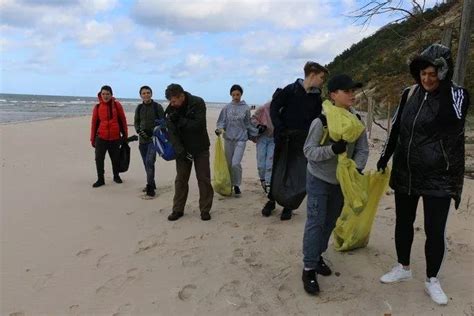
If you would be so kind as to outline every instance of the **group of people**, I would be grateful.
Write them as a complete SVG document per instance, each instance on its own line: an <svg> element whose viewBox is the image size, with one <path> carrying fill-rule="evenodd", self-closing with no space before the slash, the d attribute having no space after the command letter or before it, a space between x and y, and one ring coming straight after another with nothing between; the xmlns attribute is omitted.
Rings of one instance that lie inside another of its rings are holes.
<svg viewBox="0 0 474 316"><path fill-rule="evenodd" d="M321 89L329 73L326 68L315 62L307 62L304 67L304 77L275 92L271 100L251 114L249 106L242 100L243 88L239 85L233 85L230 90L232 101L222 109L216 124L215 135L224 137L226 158L231 176L233 195L241 195L242 168L241 163L247 140L257 142L258 173L262 187L268 195L268 200L262 210L262 216L270 216L278 203L284 205L280 220L289 220L307 193L307 214L303 237L303 286L307 293L315 295L320 291L317 275L329 276L333 273L322 257L328 246L329 239L344 205L344 198L336 172L339 155L344 153L354 161L358 171L363 174L369 154L368 140L364 130L355 141L333 140L326 131L332 123L323 111ZM448 300L439 282L438 275L445 253L445 228L452 198L455 208L459 207L464 177L464 124L470 102L468 91L452 82L453 64L450 49L434 43L410 62L410 72L416 83L405 89L392 121L392 128L377 165L378 172L385 172L390 158L394 156L389 185L394 189L396 210L395 241L398 262L392 270L380 278L381 283L392 283L411 279L410 257L418 199L423 198L424 210L426 273L425 290L434 302L444 305ZM139 90L143 103L137 107L135 115L135 128L139 136L140 148L147 176L146 195L155 196L154 164L156 157L151 138L156 119L165 119L176 154L176 175L173 208L168 218L172 222L183 216L189 188L188 183L193 161L199 188L199 205L202 220L209 220L214 193L210 178L209 149L210 145L206 122L206 107L203 99L186 92L179 84L170 84L164 92L169 103L166 110L152 100L152 89L146 86ZM114 181L121 183L116 161L119 145L127 136L127 125L122 105L113 98L110 86L104 86L99 93L99 104L94 107L91 131L91 142L96 154L97 180L92 186L98 187L104 184L104 159L106 151L111 156ZM344 109L361 120L352 107L355 101L355 91L363 86L344 73L330 77L327 84L328 98L332 105ZM281 180L274 167L278 163L292 167L285 171L300 179L306 179L301 195L285 206L277 189Z"/></svg>

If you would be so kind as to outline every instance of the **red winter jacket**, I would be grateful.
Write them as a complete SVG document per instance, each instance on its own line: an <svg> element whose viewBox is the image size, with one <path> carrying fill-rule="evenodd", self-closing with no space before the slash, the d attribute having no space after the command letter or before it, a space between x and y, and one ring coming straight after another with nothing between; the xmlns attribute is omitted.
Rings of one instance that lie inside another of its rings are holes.
<svg viewBox="0 0 474 316"><path fill-rule="evenodd" d="M91 132L90 141L94 147L96 136L102 139L111 141L120 139L120 134L126 138L128 137L128 133L126 117L122 106L114 97L106 104L102 99L99 92L98 96L99 102L95 107L94 106L91 124Z"/></svg>

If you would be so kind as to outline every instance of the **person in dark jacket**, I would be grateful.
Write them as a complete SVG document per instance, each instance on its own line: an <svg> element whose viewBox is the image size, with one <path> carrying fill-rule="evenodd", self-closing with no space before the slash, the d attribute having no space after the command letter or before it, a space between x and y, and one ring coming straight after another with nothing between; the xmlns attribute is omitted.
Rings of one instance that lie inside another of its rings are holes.
<svg viewBox="0 0 474 316"><path fill-rule="evenodd" d="M114 182L119 183L123 183L119 175L119 169L120 147L121 143L127 139L128 131L126 117L122 105L113 96L112 88L107 85L103 86L98 94L99 103L94 107L91 124L91 134L90 138L91 144L95 149L95 157L97 173L97 180L93 185L94 189L105 184L104 175L104 164L105 156L108 151L112 164Z"/></svg>
<svg viewBox="0 0 474 316"><path fill-rule="evenodd" d="M463 184L464 168L464 129L465 119L470 102L468 92L451 81L453 70L453 64L450 51L447 47L434 43L410 62L410 71L417 84L404 90L401 101L393 120L393 126L377 165L378 170L384 170L390 157L394 154L390 185L395 191L396 216L395 239L398 263L391 271L380 278L382 283L391 283L411 279L410 256L414 233L413 224L415 220L418 200L423 199L425 233L427 238L425 243L426 275L425 289L433 301L442 305L447 304L448 299L440 286L438 275L445 253L445 231L451 200L454 199L455 209L459 206Z"/></svg>
<svg viewBox="0 0 474 316"><path fill-rule="evenodd" d="M163 107L152 99L152 89L148 86L142 86L139 91L140 96L143 102L137 106L134 118L134 127L139 136L139 149L144 165L147 178L147 184L143 191L146 192L147 196L151 197L155 196L156 185L155 180L155 171L156 151L154 147L152 136L153 136L153 130L156 124L156 120L164 118L164 112Z"/></svg>
<svg viewBox="0 0 474 316"><path fill-rule="evenodd" d="M281 91L273 97L270 107L270 114L272 122L274 126L274 137L275 147L273 164L276 166L281 158L281 152L283 143L288 142L288 151L294 154L291 159L298 159L307 162L303 152L303 146L309 130L312 121L320 115L322 108L321 90L320 89L328 72L326 68L315 62L308 61L304 67L305 79L298 79L293 83L288 85ZM276 205L274 196L272 193L274 186L282 181L282 179L275 179L275 168L273 168L272 173L270 189L267 202L262 210L262 216L270 216ZM302 164L301 168L289 171L299 178L305 179L306 175L306 163ZM292 208L284 207L280 219L283 220L289 220L292 216ZM305 192L305 181L301 181L302 184L301 191ZM300 203L305 198L303 193ZM291 165L290 160L285 163Z"/></svg>
<svg viewBox="0 0 474 316"><path fill-rule="evenodd" d="M165 112L171 141L176 153L176 166L177 174L175 180L175 190L172 213L168 216L168 220L175 221L184 215L184 211L189 189L188 183L193 162L194 160L195 171L198 182L199 192L200 197L199 202L199 206L202 220L206 221L211 219L210 212L212 205L214 192L211 185L210 170L210 155L209 151L210 143L206 123L206 106L204 100L187 92L178 84L170 84L165 91L165 96L170 103Z"/></svg>

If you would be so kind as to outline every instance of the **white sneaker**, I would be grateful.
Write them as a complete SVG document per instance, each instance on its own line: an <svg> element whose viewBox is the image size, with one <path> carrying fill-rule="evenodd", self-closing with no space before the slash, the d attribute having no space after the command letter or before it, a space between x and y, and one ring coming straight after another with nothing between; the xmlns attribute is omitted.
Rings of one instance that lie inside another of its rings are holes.
<svg viewBox="0 0 474 316"><path fill-rule="evenodd" d="M446 295L442 289L438 279L434 277L430 277L429 281L425 281L425 289L426 293L430 296L433 301L440 305L446 305L448 301L448 299Z"/></svg>
<svg viewBox="0 0 474 316"><path fill-rule="evenodd" d="M380 280L383 283L393 283L407 280L412 279L412 274L411 270L405 270L401 264L397 264L392 270L381 277Z"/></svg>

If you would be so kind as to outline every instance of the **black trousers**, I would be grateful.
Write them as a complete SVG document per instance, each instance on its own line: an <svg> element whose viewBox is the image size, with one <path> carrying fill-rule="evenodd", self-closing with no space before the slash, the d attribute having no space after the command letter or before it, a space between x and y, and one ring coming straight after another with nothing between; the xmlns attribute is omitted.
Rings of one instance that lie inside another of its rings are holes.
<svg viewBox="0 0 474 316"><path fill-rule="evenodd" d="M97 173L98 178L104 178L104 163L106 152L108 152L112 163L113 175L118 176L119 174L118 169L119 165L120 153L120 148L121 140L116 140L110 141L101 139L97 136L95 146L95 158Z"/></svg>
<svg viewBox="0 0 474 316"><path fill-rule="evenodd" d="M425 246L426 272L428 278L432 277L436 277L440 269L445 253L445 230L451 199L450 197L444 197L422 196L424 209L424 226L426 238ZM420 196L403 194L395 191L396 217L395 239L398 261L399 263L406 266L410 264L410 256L414 233L413 223L415 222L417 206Z"/></svg>

